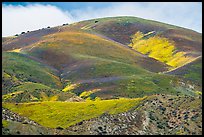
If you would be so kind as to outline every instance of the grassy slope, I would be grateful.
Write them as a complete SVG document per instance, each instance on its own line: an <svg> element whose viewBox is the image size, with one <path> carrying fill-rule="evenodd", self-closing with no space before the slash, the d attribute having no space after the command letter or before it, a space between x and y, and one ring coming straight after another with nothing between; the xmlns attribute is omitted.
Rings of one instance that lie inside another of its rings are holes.
<svg viewBox="0 0 204 137"><path fill-rule="evenodd" d="M3 61L2 64L3 68L2 68L5 73L7 73L12 76L15 76L19 81L24 82L30 81L33 82L41 83L45 85L49 86L53 88L58 88L61 86L58 78L53 76L54 74L55 76L56 72L47 66L41 63L26 57L22 54L14 52L3 52L3 56L2 57Z"/></svg>
<svg viewBox="0 0 204 137"><path fill-rule="evenodd" d="M2 69L3 73L2 82L3 95L2 97L3 101L10 102L27 102L38 101L55 100L59 100L64 101L74 96L73 94L69 93L64 93L58 90L62 88L62 84L59 78L59 77L56 76L57 74L56 70L49 66L27 57L23 54L14 52L3 52L3 56Z"/></svg>
<svg viewBox="0 0 204 137"><path fill-rule="evenodd" d="M21 52L36 57L50 65L56 68L62 72L61 77L64 84L64 87L67 86L66 81L71 81L72 84L80 83L80 81L98 78L111 77L119 77L119 79L113 81L103 82L98 81L94 82L84 83L80 84L72 91L78 95L80 95L82 92L96 89L100 89L100 92L91 94L92 99L98 96L105 98L114 98L119 96L128 97L141 97L147 94L149 95L162 92L163 93L168 92L176 94L176 90L172 86L170 80L177 79L172 76L160 76L162 74L155 74L145 70L140 66L140 63L144 57L124 47L117 45L117 44L92 34L86 33L82 31L72 31L70 32L66 32L58 33L44 37L42 41L37 44L33 44L27 47L21 49ZM158 80L158 83L153 82L161 77L163 77L164 81ZM131 85L131 81L135 81L135 83ZM163 85L160 83L166 83Z"/></svg>
<svg viewBox="0 0 204 137"><path fill-rule="evenodd" d="M12 102L16 103L25 102L30 102L47 101L55 101L59 100L60 101L64 101L74 96L74 94L61 92L60 90L50 88L50 87L44 85L39 83L25 82L24 83L18 86L11 88L12 93L5 94L2 96L3 102Z"/></svg>
<svg viewBox="0 0 204 137"><path fill-rule="evenodd" d="M67 117L61 121L53 122L53 119L49 119L45 123L43 119L39 124L52 123L47 127L52 127L61 126L65 123L65 119L69 118L70 126L63 126L68 128L61 130L59 134L73 134L72 130L76 134L91 134L90 130L95 130L89 127L93 125L97 122L100 123L104 123L110 128L114 128L114 125L121 123L131 126L126 129L130 132L138 131L137 127L140 127L140 123L141 124L147 120L150 122L146 125L146 129L148 129L147 133L156 134L202 134L202 114L201 110L202 106L202 100L197 98L184 96L160 95L150 96L141 100L134 99L135 101L131 100L131 106L127 107L128 103L124 100L117 100L117 105L115 108L111 107L111 114L116 114L111 116L104 115L100 117L90 117L86 120L85 118L89 116L83 115L82 122L75 124L74 119L77 117L69 116L65 116L60 112L59 116ZM3 134L7 133L16 134L17 130L22 134L54 134L55 129L38 126L34 126L29 124L23 124L19 122L2 120L2 126L11 130L3 129ZM21 107L20 111L17 106L13 104L3 104L3 106L8 108L12 107L11 109L16 112L22 112L27 106L31 110L39 113L40 109L39 104L29 103L25 104L17 104ZM127 114L133 111L137 111L136 115L138 115L136 119L142 114L148 118L146 119L141 118L140 121L144 121L141 123L137 121L135 126L135 119L130 119L134 127L136 126L133 131L131 124L127 123L127 117L129 118L131 117ZM94 111L94 106L98 106L99 101L88 101L82 103L86 104L82 111L88 111L91 107ZM54 110L51 102L45 102L41 103L45 109L43 112L46 111L53 112ZM56 109L62 111L59 107L65 106L75 106L68 103L57 102ZM128 115L117 115L117 113L128 110L129 108L133 108L126 113L122 113ZM28 111L24 111L25 115L29 115L29 117L33 117ZM107 103L112 102L110 101L100 101L101 105ZM66 110L75 111L75 109L68 108L66 107ZM49 113L49 115L45 115L45 117L49 117L52 113ZM115 118L119 119L119 122L115 122ZM75 105L81 105L81 103L75 103ZM40 122L41 116L38 119ZM109 120L107 124L107 117ZM35 105L37 107L31 107ZM104 108L108 108L106 105ZM99 112L97 115L101 115ZM127 110L122 110L125 108ZM53 126L53 124L58 123ZM48 133L47 131L51 131Z"/></svg>
<svg viewBox="0 0 204 137"><path fill-rule="evenodd" d="M124 16L122 17L110 17L83 21L76 23L64 26L60 26L53 28L34 31L27 33L16 38L8 43L3 43L3 50L8 50L15 49L20 47L27 46L33 43L40 41L42 38L44 36L58 32L78 30L80 29L86 31L93 33L98 33L103 35L109 38L124 44L128 45L131 40L131 36L138 31L145 33L152 31L156 31L160 35L165 37L175 42L175 46L180 52L185 51L190 59L201 55L202 43L202 35L194 31L175 26L155 21L147 20L139 18L133 17ZM157 70L156 64L152 68L152 70ZM143 64L144 67L148 68L148 67ZM97 20L97 23L94 22ZM156 63L151 63L154 64Z"/></svg>
<svg viewBox="0 0 204 137"><path fill-rule="evenodd" d="M71 91L79 95L84 91L88 91L96 89L101 89L97 92L89 95L94 99L97 95L103 98L128 97L140 97L157 93L172 93L176 94L177 90L172 87L171 81L177 79L172 76L152 73L142 68L141 64L145 64L145 67L151 67L157 63L148 62L144 57L129 49L121 46L116 43L92 34L77 30L73 30L68 32L62 32L45 36L38 42L22 48L19 53L4 53L7 55L19 55L18 63L14 61L3 61L6 63L5 70L10 73L14 73L12 69L17 69L17 75L24 72L23 76L17 77L24 81L30 81L37 80L34 82L42 83L50 87L61 89L68 85L70 81L73 84L79 83L84 80L89 80L97 78L112 77L118 77L118 79L105 82L96 81L78 84L78 86ZM43 65L46 69L40 69L40 67L34 60L21 62L23 54L37 58L40 61L47 65ZM49 69L44 66L48 66L56 68L60 74L56 77L56 73L49 72ZM41 74L31 77L29 76L33 74ZM12 64L16 64L15 67L10 67ZM162 76L164 80L159 80ZM158 64L157 67L163 67ZM49 81L51 77L53 80Z"/></svg>
<svg viewBox="0 0 204 137"><path fill-rule="evenodd" d="M77 24L76 22L76 26L86 30L87 31L95 32L100 33L116 41L120 42L124 44L129 44L131 39L130 37L138 31L140 31L144 33L147 33L152 31L156 31L156 32L159 36L167 38L170 41L172 41L177 52L178 53L179 52L184 54L186 55L179 56L175 56L174 59L169 62L170 65L175 66L181 66L190 62L197 58L198 56L202 56L202 34L198 33L194 31L167 24L165 24L158 22L140 19L141 18L129 17L118 17L114 18L107 18L90 20L81 22ZM202 73L199 70L195 72L196 71L191 71L196 69L189 69L188 72L192 74L187 74L183 77L190 79L194 81L196 79L200 81L201 83L201 77ZM95 23L95 21L96 20L99 22ZM200 63L200 67L201 65L203 63Z"/></svg>
<svg viewBox="0 0 204 137"><path fill-rule="evenodd" d="M13 39L8 39L6 42L6 38L2 39L3 40L2 43L2 49L3 51L7 51L21 48L22 47L28 46L28 45L36 42L40 40L42 36L43 36L57 32L58 30L55 26L54 28L46 29L41 29L25 33L25 34L20 35L16 37L17 36L9 37Z"/></svg>
<svg viewBox="0 0 204 137"><path fill-rule="evenodd" d="M78 102L51 102L29 103L25 103L16 105L11 103L5 103L4 102L3 107L9 108L11 110L29 118L46 127L55 128L60 126L61 127L66 128L81 121L100 116L104 113L116 114L122 112L127 111L141 102L144 98L134 99L129 99L121 98L123 99L109 100L98 100L94 101Z"/></svg>
<svg viewBox="0 0 204 137"><path fill-rule="evenodd" d="M194 95L194 90L189 90L185 87L182 87L178 84L179 78L175 76L153 73L144 69L144 67L153 68L167 67L156 62L152 63L144 57L132 51L113 42L95 35L83 31L91 31L86 28L92 27L91 32L96 32L103 34L115 40L127 44L130 39L130 34L134 34L136 30L143 28L143 33L147 33L151 30L163 31L169 29L168 25L162 25L156 22L149 22L128 17L126 18L110 18L100 19L101 26L95 26L94 20L78 23L65 27L60 27L61 31L70 31L48 35L42 35L36 39L30 41L22 46L20 44L22 39L13 39L18 41L15 47L19 53L11 52L3 52L3 71L5 83L4 90L7 91L3 97L4 101L11 102L21 102L42 101L46 102L30 103L21 103L17 105L10 103L4 103L3 106L30 118L38 122L44 126L55 128L58 126L65 128L78 122L95 117L97 117L106 112L113 114L128 110L139 102L138 99L126 99L78 102L56 102L56 100L64 101L75 95L69 93L60 91L68 85L79 83L84 80L91 80L97 78L116 77L120 78L112 81L102 82L95 81L79 84L70 90L78 95L85 91L90 92L95 90L96 92L89 94L90 98L100 97L104 99L123 97L142 97L149 95L160 93L171 94L183 94ZM115 31L122 27L127 27L136 22L141 22L140 26L134 25L125 31L121 29L124 33ZM7 44L9 48L5 48L6 43L3 50L9 50L13 49L12 44ZM184 76L197 79L197 73L189 76ZM119 20L118 25L111 27L115 22ZM36 57L39 61L27 57ZM111 35L110 30L117 33ZM177 27L171 26L170 28L178 29ZM75 28L83 28L81 31ZM137 29L130 29L135 26ZM200 65L197 67L200 71ZM29 83L33 81L37 83ZM12 86L8 85L12 82Z"/></svg>
<svg viewBox="0 0 204 137"><path fill-rule="evenodd" d="M155 31L159 36L168 38L170 42L171 41L174 41L174 45L177 52L184 52L185 54L180 61L176 62L180 57L177 57L168 64L175 67L176 66L181 66L187 62L188 63L189 62L185 60L187 60L195 58L201 55L202 45L202 36L201 34L191 30L171 25L153 21L147 20L142 19L134 17L110 17L108 18L94 19L92 20L84 21L77 23L76 23L72 26L79 28L80 28L86 31L97 33L101 34L107 37L116 41L127 45L131 43L131 36L135 34L136 32L140 31L143 33L147 33L153 31ZM96 19L99 22L95 23ZM154 56L150 56L152 57L154 58Z"/></svg>
<svg viewBox="0 0 204 137"><path fill-rule="evenodd" d="M163 34L166 34L167 38L171 36L173 33L175 37L183 38L182 37L190 40L194 39L196 41L201 42L202 37L201 34L191 30L172 25L159 22L150 20L143 19L135 17L127 16L123 16L121 17L115 17L101 18L83 21L76 23L75 23L71 26L69 26L64 28L66 31L66 28L73 27L80 28L89 31L91 31L103 34L114 40L124 44L129 44L131 39L130 36L134 34L138 31L140 31L144 33L149 33L147 32L154 31L159 32ZM96 19L99 22L95 23ZM178 35L176 36L175 35L176 33Z"/></svg>
<svg viewBox="0 0 204 137"><path fill-rule="evenodd" d="M12 54L21 56L17 61L4 59L4 67L7 73L23 82L31 81L43 84L53 88L57 88L61 90L71 83L74 84L79 83L79 84L71 90L78 95L85 91L91 91L99 88L98 92L90 94L91 98L95 98L97 96L104 98L113 98L122 96L127 97L140 97L157 93L177 93L177 88L172 87L171 81L179 78L171 76L155 74L145 70L142 68L152 68L157 69L166 67L159 63L150 61L147 57L144 57L129 49L107 39L102 38L96 35L92 34L93 30L100 33L100 30L106 25L111 25L106 28L116 25L118 25L123 28L128 28L132 25L137 29L143 29L144 26L134 26L135 23L147 25L147 29L143 31L148 32L152 26L152 29L160 29L157 31L164 31L170 28L173 29L182 29L177 27L139 19L137 18L127 17L119 18L110 18L98 19L99 21L97 24L92 20L73 24L69 26L54 28L63 32L47 35L55 31L42 30L42 34L39 30L19 37L30 38L40 33L39 38L37 43L31 44L34 42L27 43L27 46L21 48L20 50L16 49L15 51L20 53L4 53L11 56ZM21 53L25 54L29 57L31 56L37 58L38 60L33 62L28 61L24 62ZM97 78L103 78L105 77L119 77L114 80L105 82L91 80ZM120 32L108 30L104 34L105 35L109 34L113 31L113 37ZM58 73L49 70L48 65L58 70ZM79 82L85 80L93 81L86 83L81 83ZM129 32L124 34L129 37ZM18 72L13 72L14 67L17 71ZM119 40L123 40L121 35ZM10 68L11 64L16 64ZM159 80L162 76L164 80ZM41 65L35 65L40 62ZM40 69L42 65L44 68ZM83 28L80 30L77 28ZM19 84L13 84L18 86ZM7 91L9 88L5 88ZM32 75L37 74L39 75Z"/></svg>
<svg viewBox="0 0 204 137"><path fill-rule="evenodd" d="M201 85L202 85L202 59L201 57L192 62L186 65L185 65L178 69L173 70L169 72L167 72L167 74L174 75L176 75L181 76L185 78L193 81Z"/></svg>

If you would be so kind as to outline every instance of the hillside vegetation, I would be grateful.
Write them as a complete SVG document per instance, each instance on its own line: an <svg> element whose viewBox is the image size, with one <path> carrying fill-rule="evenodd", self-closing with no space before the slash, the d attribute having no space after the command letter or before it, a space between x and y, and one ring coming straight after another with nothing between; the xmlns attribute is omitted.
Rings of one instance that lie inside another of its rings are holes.
<svg viewBox="0 0 204 137"><path fill-rule="evenodd" d="M176 75L181 76L185 78L195 82L199 84L200 85L202 85L202 57L198 58L190 63L187 64L177 69L176 69L173 70L165 73L172 75Z"/></svg>
<svg viewBox="0 0 204 137"><path fill-rule="evenodd" d="M192 61L193 58L185 55L188 53L183 52L179 52L176 48L174 42L167 39L167 38L159 36L153 36L148 38L149 35L151 35L151 33L144 34L141 32L137 32L136 34L132 36L132 42L129 46L138 51L149 56L167 64L173 67L179 67Z"/></svg>
<svg viewBox="0 0 204 137"><path fill-rule="evenodd" d="M53 101L36 103L25 103L16 105L14 104L8 103L4 103L3 106L4 107L9 109L20 114L20 115L25 116L29 118L46 127L55 128L59 127L66 128L81 121L100 116L104 113L115 114L127 111L133 107L134 106L140 103L144 98L139 99L132 99L120 98L122 99L106 100L97 100L97 99L94 101L88 100L85 102L57 102Z"/></svg>
<svg viewBox="0 0 204 137"><path fill-rule="evenodd" d="M112 17L105 18L88 20L73 24L71 27L76 27L75 28L79 27L84 30L95 34L100 34L112 40L116 41L125 45L129 45L130 44L132 40L132 36L133 36L138 32L140 32L145 35L148 34L148 36L145 36L148 42L151 41L157 42L156 46L157 44L158 46L158 42L161 43L161 37L163 41L168 41L169 44L174 45L174 48L169 49L169 52L171 52L171 49L176 49L172 51L174 56L171 60L168 60L168 65L175 67L179 67L185 64L189 63L197 58L197 57L202 56L202 34L199 33L192 30L186 29L180 27L149 20L141 19L142 18L130 17L126 16L124 17L120 17L110 18ZM159 57L155 56L154 51L152 57L161 61L161 57ZM64 30L69 30L69 27L65 27ZM95 21L99 21L96 24ZM157 37L155 39L155 36L159 36Z"/></svg>
<svg viewBox="0 0 204 137"><path fill-rule="evenodd" d="M24 33L14 37L2 38L2 91L3 117L2 134L8 134L84 134L161 134L200 134L201 130L202 112L200 111L202 107L201 103L202 99L202 34L196 32L191 30L163 23L132 17L112 17L95 19L78 22L72 24L59 26L51 28L46 28Z"/></svg>
<svg viewBox="0 0 204 137"><path fill-rule="evenodd" d="M15 78L22 82L29 82L27 81L34 82L38 82L51 87L54 88L59 88L61 85L58 78L52 75L56 75L57 72L48 66L47 66L44 64L34 60L28 57L23 54L18 53L14 52L3 52L2 58L3 62L2 63L2 67L3 71L12 77L13 76L17 77Z"/></svg>

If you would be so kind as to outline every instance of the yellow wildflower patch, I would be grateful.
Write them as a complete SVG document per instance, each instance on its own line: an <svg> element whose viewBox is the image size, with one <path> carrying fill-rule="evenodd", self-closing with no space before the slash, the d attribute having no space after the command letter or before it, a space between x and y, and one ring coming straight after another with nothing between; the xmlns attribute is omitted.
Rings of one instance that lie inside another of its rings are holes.
<svg viewBox="0 0 204 137"><path fill-rule="evenodd" d="M80 94L80 97L84 98L87 97L93 93L100 91L102 89L92 89L94 90L85 91Z"/></svg>
<svg viewBox="0 0 204 137"><path fill-rule="evenodd" d="M91 100L84 102L71 102L49 101L42 102L24 103L20 103L16 106L15 103L3 103L3 107L7 108L14 112L18 113L31 119L35 121L43 126L53 128L59 127L66 128L77 123L81 121L90 119L96 117L97 117L105 113L114 114L116 114L127 111L136 106L143 100L147 97L143 97L145 98L121 99L102 100L92 101Z"/></svg>
<svg viewBox="0 0 204 137"><path fill-rule="evenodd" d="M78 84L70 84L72 85L68 85L61 91L66 92L70 91L78 87Z"/></svg>
<svg viewBox="0 0 204 137"><path fill-rule="evenodd" d="M150 32L146 34L143 34L142 32L138 32L132 36L132 41L130 45L129 43L129 46L138 51L144 54L148 55L148 56L165 63L175 68L178 67L179 67L187 63L192 61L193 59L192 57L184 56L188 53L184 52L178 52L173 41L170 41L169 39L159 36L152 36L148 38L147 36L153 33L154 32Z"/></svg>

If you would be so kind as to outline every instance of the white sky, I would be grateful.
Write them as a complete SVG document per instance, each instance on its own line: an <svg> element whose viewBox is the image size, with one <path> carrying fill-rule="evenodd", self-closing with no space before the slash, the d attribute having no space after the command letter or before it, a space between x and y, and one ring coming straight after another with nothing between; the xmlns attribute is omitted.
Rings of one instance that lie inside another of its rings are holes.
<svg viewBox="0 0 204 137"><path fill-rule="evenodd" d="M98 8L99 7L86 7L82 9L77 9L65 10L53 5L30 4L26 6L18 5L8 5L2 4L2 36L9 36L19 34L24 31L26 32L43 28L49 26L51 27L61 25L64 23L72 23L78 21L90 19L95 18L107 17L116 16L132 16L144 18L158 21L183 27L191 29L196 31L202 33L202 2L172 2L168 3L154 2L150 3L142 2L136 2L132 3L128 2L122 2L120 3L110 4L110 6Z"/></svg>

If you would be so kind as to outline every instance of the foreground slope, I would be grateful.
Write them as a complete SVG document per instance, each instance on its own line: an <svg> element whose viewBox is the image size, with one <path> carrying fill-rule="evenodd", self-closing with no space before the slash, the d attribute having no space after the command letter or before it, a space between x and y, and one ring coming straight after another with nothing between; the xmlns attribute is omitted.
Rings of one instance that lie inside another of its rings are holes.
<svg viewBox="0 0 204 137"><path fill-rule="evenodd" d="M34 134L77 135L149 135L186 135L190 134L198 135L202 134L202 103L200 99L196 97L166 95L162 94L162 95L151 96L141 99L127 99L111 100L99 101L101 100L93 101L89 101L80 103L66 102L50 102L34 103L18 104L18 106L13 104L4 104L3 107L9 108L12 112L6 109L3 109L3 121L2 130L3 134L19 134L23 135L28 134ZM22 114L20 117L16 112ZM48 127L56 127L54 129ZM10 120L12 117L13 121ZM47 113L48 111L52 113Z"/></svg>

